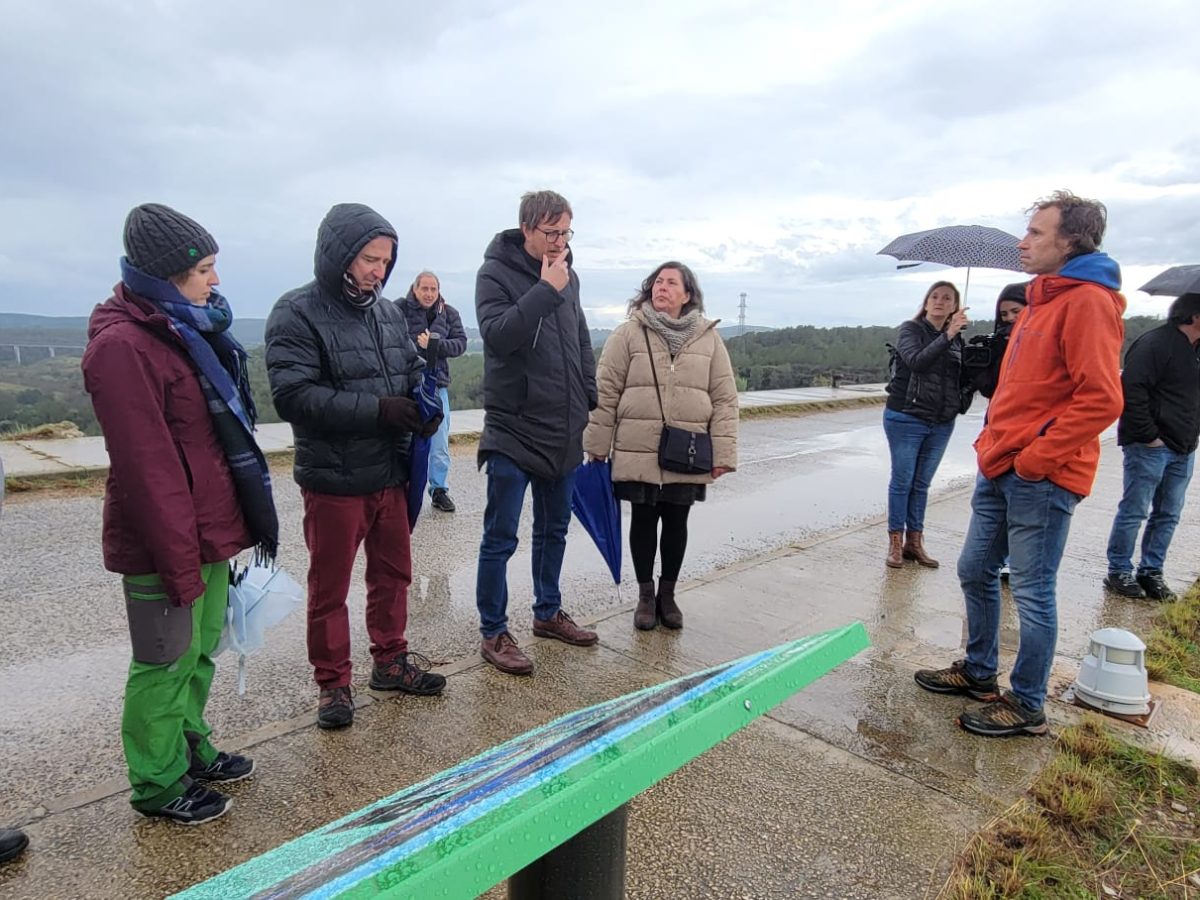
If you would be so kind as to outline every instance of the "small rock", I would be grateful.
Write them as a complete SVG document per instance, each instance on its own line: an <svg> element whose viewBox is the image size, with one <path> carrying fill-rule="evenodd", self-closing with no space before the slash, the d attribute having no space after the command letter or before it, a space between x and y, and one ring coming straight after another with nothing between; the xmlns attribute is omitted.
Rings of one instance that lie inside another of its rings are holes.
<svg viewBox="0 0 1200 900"><path fill-rule="evenodd" d="M1183 804L1176 801L1174 801L1170 804L1173 810L1179 813L1188 813L1188 807Z"/></svg>

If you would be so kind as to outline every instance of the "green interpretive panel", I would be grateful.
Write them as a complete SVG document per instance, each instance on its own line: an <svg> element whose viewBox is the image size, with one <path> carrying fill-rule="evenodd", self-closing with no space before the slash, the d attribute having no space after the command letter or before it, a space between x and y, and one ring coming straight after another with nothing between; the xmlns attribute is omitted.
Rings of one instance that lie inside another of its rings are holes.
<svg viewBox="0 0 1200 900"><path fill-rule="evenodd" d="M869 645L864 627L858 624L803 638L563 716L176 895L185 900L231 900L235 898L471 898L499 883L614 810Z"/></svg>

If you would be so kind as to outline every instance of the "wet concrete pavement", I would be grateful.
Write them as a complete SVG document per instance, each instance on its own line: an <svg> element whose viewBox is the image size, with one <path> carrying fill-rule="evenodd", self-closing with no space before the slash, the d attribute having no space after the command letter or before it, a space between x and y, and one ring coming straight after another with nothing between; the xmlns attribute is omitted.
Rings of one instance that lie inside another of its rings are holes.
<svg viewBox="0 0 1200 900"><path fill-rule="evenodd" d="M636 632L631 628L632 584L618 597L588 537L574 524L563 575L566 609L601 631L601 646L584 651L530 638L527 533L510 568L513 628L539 667L533 679L512 679L478 665L473 564L481 528L483 487L469 448L456 448L450 484L460 512L424 516L415 533L410 635L414 647L444 663L451 682L442 699L373 699L367 690L361 570L350 593L360 716L350 731L326 735L312 726L314 699L299 615L272 632L270 647L250 660L248 695L237 697L233 660L221 659L209 709L219 746L253 749L261 774L233 788L236 809L222 821L193 831L138 819L128 808L117 730L128 648L119 585L99 564L99 498L45 499L18 496L5 510L0 575L10 633L0 663L4 726L0 735L0 822L27 822L34 845L24 861L0 870L0 897L156 897L195 882L565 712L791 638L858 620L866 623L874 646L635 801L630 812L630 897L918 897L937 880L966 836L1018 793L1052 748L1049 740L988 741L966 736L951 723L966 702L923 694L910 680L915 667L954 659L963 635L962 603L952 564L966 528L978 413L961 421L937 479L926 539L943 568L885 570L883 509L888 468L878 406L800 418L743 421L741 470L715 486L694 513L680 602L688 621L683 633ZM1078 507L1060 580L1059 678L1069 680L1094 628L1117 624L1145 634L1154 607L1103 595L1104 544L1120 490L1120 450L1107 443L1095 494ZM301 579L305 568L298 493L283 471L277 479L286 568ZM1150 738L1170 741L1177 752L1196 752L1195 714L1173 693ZM1190 505L1173 545L1167 574L1178 589L1197 577L1200 562L1186 551L1200 540L1200 517ZM1005 650L1015 647L1015 615L1005 613ZM1072 709L1053 704L1055 723L1074 717Z"/></svg>

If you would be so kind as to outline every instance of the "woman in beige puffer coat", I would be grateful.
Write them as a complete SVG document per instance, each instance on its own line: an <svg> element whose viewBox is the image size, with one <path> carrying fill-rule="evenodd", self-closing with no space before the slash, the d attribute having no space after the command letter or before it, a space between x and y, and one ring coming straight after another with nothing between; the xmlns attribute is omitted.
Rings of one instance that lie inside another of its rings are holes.
<svg viewBox="0 0 1200 900"><path fill-rule="evenodd" d="M682 615L673 595L686 548L688 516L693 503L705 500L707 484L736 469L738 413L736 383L728 354L714 322L703 318L703 294L690 268L672 260L659 266L647 277L629 305L629 318L606 340L597 370L598 402L584 435L584 451L595 460L611 459L615 496L633 504L629 540L640 595L633 623L640 630L652 630L660 620L668 628L682 628ZM657 453L664 420L667 424L691 431L710 433L713 447L713 467L710 473L691 475L662 470ZM652 579L657 545L661 545L662 569L657 593Z"/></svg>

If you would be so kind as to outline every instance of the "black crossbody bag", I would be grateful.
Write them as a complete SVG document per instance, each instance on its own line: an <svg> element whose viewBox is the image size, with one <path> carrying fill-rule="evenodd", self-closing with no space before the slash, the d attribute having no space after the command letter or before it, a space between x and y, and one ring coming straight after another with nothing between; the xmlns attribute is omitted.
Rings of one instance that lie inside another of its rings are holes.
<svg viewBox="0 0 1200 900"><path fill-rule="evenodd" d="M710 474L713 467L713 456L711 436L706 432L693 432L667 424L652 350L647 329L643 329L663 424L658 453L660 468L674 473L693 475Z"/></svg>

